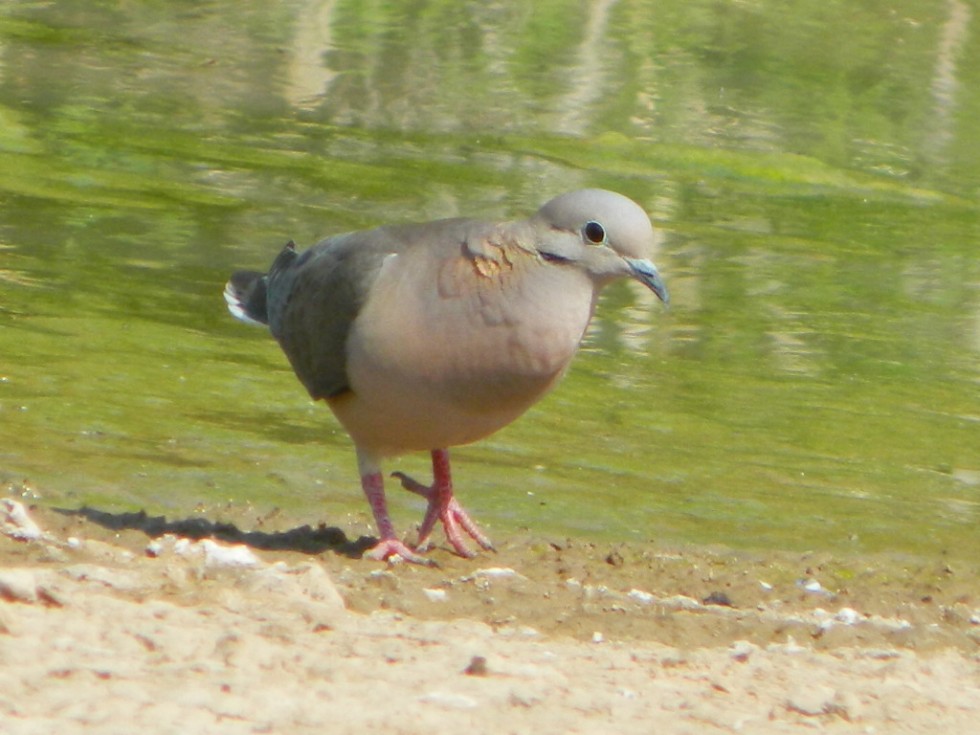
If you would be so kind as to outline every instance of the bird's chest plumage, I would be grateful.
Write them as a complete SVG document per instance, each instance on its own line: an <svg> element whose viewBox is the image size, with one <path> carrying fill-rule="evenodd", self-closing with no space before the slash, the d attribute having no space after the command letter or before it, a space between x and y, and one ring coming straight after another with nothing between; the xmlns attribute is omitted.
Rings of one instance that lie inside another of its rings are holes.
<svg viewBox="0 0 980 735"><path fill-rule="evenodd" d="M440 260L434 269L432 262L413 262L411 253L390 257L382 267L367 302L352 325L346 348L352 394L350 411L334 410L353 433L357 433L358 414L374 411L398 430L411 422L423 448L475 441L511 422L552 387L572 359L591 317L595 291L588 277L578 271L536 261L532 255L519 253L493 260L454 255ZM373 416L360 434L385 433Z"/></svg>

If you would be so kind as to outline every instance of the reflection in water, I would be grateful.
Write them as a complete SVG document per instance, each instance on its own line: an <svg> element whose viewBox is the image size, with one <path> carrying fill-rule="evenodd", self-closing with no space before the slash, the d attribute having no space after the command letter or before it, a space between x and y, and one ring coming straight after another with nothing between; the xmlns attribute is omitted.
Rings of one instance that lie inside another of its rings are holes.
<svg viewBox="0 0 980 735"><path fill-rule="evenodd" d="M952 128L954 123L953 114L956 108L956 97L959 84L956 77L957 59L960 55L969 30L969 24L972 16L969 6L960 0L947 0L948 18L941 31L937 51L931 87L931 91L935 105L934 117L927 133L924 149L936 162L946 161L946 149L953 136Z"/></svg>
<svg viewBox="0 0 980 735"><path fill-rule="evenodd" d="M610 10L618 0L594 0L590 4L582 39L574 55L574 60L569 72L567 94L561 97L557 106L557 120L555 128L558 132L579 135L586 134L593 123L593 116L598 108L596 104L606 93L606 86L612 82L605 71L605 61L610 51L610 46L607 42L606 31Z"/></svg>
<svg viewBox="0 0 980 735"><path fill-rule="evenodd" d="M295 34L287 51L289 58L286 86L284 92L286 99L293 107L301 109L312 109L326 97L330 85L338 73L328 67L325 55L332 47L333 37L333 12L338 0L309 0L297 13Z"/></svg>
<svg viewBox="0 0 980 735"><path fill-rule="evenodd" d="M974 350L978 353L980 353L980 309L978 309L973 318L972 343ZM977 367L976 379L980 383L980 364Z"/></svg>
<svg viewBox="0 0 980 735"><path fill-rule="evenodd" d="M595 0L589 3L581 24L574 23L556 39L547 38L555 29L547 24L545 38L529 38L522 34L543 30L535 15L556 12L551 9L489 7L473 4L459 7L450 20L458 25L451 34L425 14L410 15L394 7L374 8L375 25L351 13L351 8L337 0L310 0L298 10L295 35L288 44L286 99L295 109L312 110L319 106L326 119L343 124L368 124L424 129L525 129L550 108L555 120L548 127L556 133L583 134L595 124L599 110L597 103L618 87L611 74L611 44L607 36L609 16L617 0ZM544 74L524 62L522 45L535 41L569 46L547 61L555 66ZM541 74L532 84L523 84L516 74Z"/></svg>

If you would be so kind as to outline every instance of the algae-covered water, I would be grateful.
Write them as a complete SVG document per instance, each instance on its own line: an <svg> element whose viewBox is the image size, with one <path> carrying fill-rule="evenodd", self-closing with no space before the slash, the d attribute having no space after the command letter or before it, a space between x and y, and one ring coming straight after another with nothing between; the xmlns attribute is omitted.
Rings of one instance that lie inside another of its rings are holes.
<svg viewBox="0 0 980 735"><path fill-rule="evenodd" d="M585 348L562 386L521 420L487 441L454 451L457 486L464 503L492 532L529 528L553 534L774 548L941 553L977 559L980 544L980 13L967 2L778 3L774 2L388 2L216 0L197 3L41 3L11 0L0 6L0 480L48 505L219 517L227 503L289 520L371 530L349 441L324 406L312 405L271 338L228 317L220 292L231 269L265 266L288 238L304 246L332 233L384 223L461 216L521 217L557 193L588 185L616 189L643 203L664 235L656 260L672 292L670 310L625 282L607 290ZM391 492L396 524L406 532L422 511L417 497ZM425 476L425 457L406 457L397 465Z"/></svg>

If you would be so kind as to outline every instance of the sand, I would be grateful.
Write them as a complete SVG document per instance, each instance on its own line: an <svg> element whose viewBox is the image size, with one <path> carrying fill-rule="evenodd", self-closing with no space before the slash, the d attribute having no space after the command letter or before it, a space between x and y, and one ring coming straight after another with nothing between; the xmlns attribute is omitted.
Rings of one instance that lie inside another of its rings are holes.
<svg viewBox="0 0 980 735"><path fill-rule="evenodd" d="M174 523L145 516L24 506L7 499L0 521L0 733L287 733L362 732L409 733L944 733L980 733L980 592L976 565L966 561L860 558L841 560L830 555L738 552L726 549L675 549L520 536L500 539L498 552L465 561L440 548L431 552L439 568L381 564L356 558L358 546L336 528L250 534L238 531L239 523Z"/></svg>

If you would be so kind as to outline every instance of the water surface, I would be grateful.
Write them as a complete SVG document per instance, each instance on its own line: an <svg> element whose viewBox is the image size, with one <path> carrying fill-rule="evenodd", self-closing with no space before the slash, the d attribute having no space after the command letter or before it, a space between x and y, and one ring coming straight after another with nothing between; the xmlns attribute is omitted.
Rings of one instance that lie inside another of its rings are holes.
<svg viewBox="0 0 980 735"><path fill-rule="evenodd" d="M672 291L669 312L631 283L608 289L583 352L560 388L518 422L490 439L455 451L457 483L465 503L492 531L525 528L588 537L799 549L943 553L977 559L980 506L980 148L980 46L976 11L959 1L812 5L769 2L410 3L212 1L192 4L40 3L12 0L0 8L0 479L34 488L49 504L215 517L225 503L370 532L349 441L323 406L312 405L272 340L226 315L220 289L232 268L265 266L286 239L307 245L328 234L378 224L449 216L522 217L554 194L584 186L612 187L643 203L664 235L657 261ZM415 497L392 492L396 523L406 531L422 510ZM398 465L425 476L425 457L406 457Z"/></svg>

